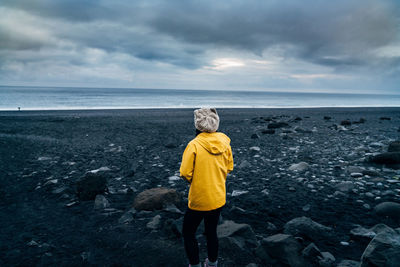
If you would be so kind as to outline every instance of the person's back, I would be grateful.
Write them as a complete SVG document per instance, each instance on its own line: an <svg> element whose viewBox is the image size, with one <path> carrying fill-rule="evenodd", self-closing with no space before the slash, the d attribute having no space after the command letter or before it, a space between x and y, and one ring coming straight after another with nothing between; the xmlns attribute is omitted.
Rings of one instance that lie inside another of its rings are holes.
<svg viewBox="0 0 400 267"><path fill-rule="evenodd" d="M188 208L185 214L182 232L183 232L185 248L190 263L189 266L200 266L198 247L197 241L195 237L195 233L200 222L204 219L205 229L207 239L208 259L206 259L205 266L216 266L218 255L218 240L216 232L216 228L221 210L226 202L226 189L225 185L227 174L233 170L233 160L229 137L222 133L216 132L219 125L219 118L215 109L203 109L195 110L195 128L201 133L188 144L183 155L180 171L181 175L191 184L188 199Z"/></svg>

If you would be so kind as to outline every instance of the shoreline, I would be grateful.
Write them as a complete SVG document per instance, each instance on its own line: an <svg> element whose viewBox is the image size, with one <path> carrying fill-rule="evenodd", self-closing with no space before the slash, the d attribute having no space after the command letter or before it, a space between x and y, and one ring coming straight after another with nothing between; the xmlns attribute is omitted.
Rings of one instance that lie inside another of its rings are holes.
<svg viewBox="0 0 400 267"><path fill-rule="evenodd" d="M11 109L0 109L0 114L3 113L16 112L14 113L33 112L92 112L101 111L99 112L110 111L112 112L117 111L134 111L149 110L147 111L156 110L169 110L173 111L182 110L191 110L196 109L201 107L197 107L125 107L117 108L113 107L111 108L103 107L85 108L81 108L51 109L53 108L45 109L36 108L30 109L23 109L19 110ZM240 107L214 107L218 110L282 110L309 110L307 109L316 110L324 110L328 109L332 110L339 109L399 109L400 105L398 106L280 106L258 107L250 107L246 106Z"/></svg>

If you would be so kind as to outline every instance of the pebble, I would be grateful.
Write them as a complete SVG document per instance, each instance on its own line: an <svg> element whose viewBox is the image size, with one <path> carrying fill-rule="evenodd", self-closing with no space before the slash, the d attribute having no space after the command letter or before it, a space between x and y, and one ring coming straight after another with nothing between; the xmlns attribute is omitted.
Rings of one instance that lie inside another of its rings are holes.
<svg viewBox="0 0 400 267"><path fill-rule="evenodd" d="M233 190L231 194L232 197L235 197L249 192L250 191L242 190Z"/></svg>
<svg viewBox="0 0 400 267"><path fill-rule="evenodd" d="M351 173L350 176L354 178L362 177L364 175L362 173L354 172L355 173Z"/></svg>
<svg viewBox="0 0 400 267"><path fill-rule="evenodd" d="M343 241L341 241L340 244L344 246L349 246L349 242Z"/></svg>
<svg viewBox="0 0 400 267"><path fill-rule="evenodd" d="M371 208L369 204L364 204L363 207L368 210L372 209Z"/></svg>
<svg viewBox="0 0 400 267"><path fill-rule="evenodd" d="M367 192L366 194L365 192L365 196L372 198L376 196L372 193L371 192Z"/></svg>
<svg viewBox="0 0 400 267"><path fill-rule="evenodd" d="M259 152L261 150L260 147L254 146L252 147L251 147L248 149L252 151Z"/></svg>

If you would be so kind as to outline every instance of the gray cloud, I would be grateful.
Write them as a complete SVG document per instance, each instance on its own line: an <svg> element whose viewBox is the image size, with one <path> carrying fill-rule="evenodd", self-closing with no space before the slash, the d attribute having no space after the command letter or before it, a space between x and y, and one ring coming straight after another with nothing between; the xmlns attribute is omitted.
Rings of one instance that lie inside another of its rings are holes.
<svg viewBox="0 0 400 267"><path fill-rule="evenodd" d="M79 66L87 64L88 59L78 56L84 53L85 49L97 48L109 53L121 53L147 62L164 63L190 70L199 69L209 64L211 59L206 57L210 51L238 51L238 53L251 53L265 60L278 49L282 60L292 59L331 68L338 72L353 73L378 71L394 79L399 72L400 53L382 57L376 50L393 45L398 46L400 41L400 15L398 2L394 0L368 0L364 1L348 0L339 0L334 2L303 0L275 1L247 0L213 1L209 0L199 1L130 1L126 0L104 1L90 0L86 1L74 0L3 0L0 5L7 17L0 20L0 67L12 62L25 64L44 60L49 65L51 61ZM21 53L21 51L41 51L41 53ZM51 51L48 55L44 51Z"/></svg>

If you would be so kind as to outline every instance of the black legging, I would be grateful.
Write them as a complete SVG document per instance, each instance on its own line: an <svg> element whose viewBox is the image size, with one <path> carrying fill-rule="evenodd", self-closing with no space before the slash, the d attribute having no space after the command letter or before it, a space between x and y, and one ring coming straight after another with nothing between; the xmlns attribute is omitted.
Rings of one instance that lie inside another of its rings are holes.
<svg viewBox="0 0 400 267"><path fill-rule="evenodd" d="M193 210L188 208L185 214L184 219L182 233L183 234L185 250L188 258L191 265L199 264L199 250L197 241L195 235L196 235L196 231L201 221L204 219L205 231L207 242L208 257L210 262L215 262L218 257L218 239L216 231L217 226L220 214L222 207L214 210L206 211L199 211Z"/></svg>

